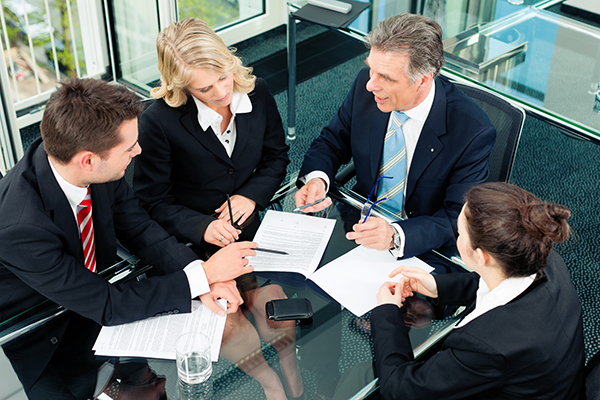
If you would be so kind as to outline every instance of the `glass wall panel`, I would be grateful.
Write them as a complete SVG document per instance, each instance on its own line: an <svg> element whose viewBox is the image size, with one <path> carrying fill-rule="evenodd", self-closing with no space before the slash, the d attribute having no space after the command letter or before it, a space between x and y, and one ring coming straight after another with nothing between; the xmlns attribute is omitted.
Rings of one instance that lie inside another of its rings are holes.
<svg viewBox="0 0 600 400"><path fill-rule="evenodd" d="M264 14L265 10L264 0L177 0L179 19L190 17L200 18L207 22L213 29L218 30L236 23Z"/></svg>
<svg viewBox="0 0 600 400"><path fill-rule="evenodd" d="M114 19L115 23L113 28L116 33L115 51L118 55L118 66L123 79L145 90L150 90L153 84L160 76L157 67L156 40L159 30L159 17L156 2L151 2L147 0L114 0L113 5Z"/></svg>

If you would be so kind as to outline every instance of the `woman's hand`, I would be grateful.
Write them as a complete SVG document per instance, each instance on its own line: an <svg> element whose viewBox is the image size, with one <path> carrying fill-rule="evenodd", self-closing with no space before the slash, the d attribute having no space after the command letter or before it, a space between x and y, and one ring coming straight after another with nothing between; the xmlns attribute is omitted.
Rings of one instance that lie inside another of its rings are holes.
<svg viewBox="0 0 600 400"><path fill-rule="evenodd" d="M246 220L254 211L256 205L255 201L252 200L240 195L234 195L230 197L231 209L233 214L233 218L230 223L229 209L227 201L225 202L215 211L219 214L218 217L221 220L227 221L230 225L234 223L238 226L242 225Z"/></svg>
<svg viewBox="0 0 600 400"><path fill-rule="evenodd" d="M401 308L406 297L412 296L412 292L403 289L405 283L402 278L401 283L389 282L385 282L380 288L377 294L377 305L388 304L394 304Z"/></svg>
<svg viewBox="0 0 600 400"><path fill-rule="evenodd" d="M230 222L223 219L217 219L210 223L207 228L205 232L203 237L206 242L222 247L226 246L234 242L238 239L241 232L233 227Z"/></svg>
<svg viewBox="0 0 600 400"><path fill-rule="evenodd" d="M390 273L389 278L393 277L399 274L403 275L405 283L403 286L405 290L409 290L413 292L417 292L432 298L437 298L438 296L437 285L433 276L419 268L406 266L401 266Z"/></svg>

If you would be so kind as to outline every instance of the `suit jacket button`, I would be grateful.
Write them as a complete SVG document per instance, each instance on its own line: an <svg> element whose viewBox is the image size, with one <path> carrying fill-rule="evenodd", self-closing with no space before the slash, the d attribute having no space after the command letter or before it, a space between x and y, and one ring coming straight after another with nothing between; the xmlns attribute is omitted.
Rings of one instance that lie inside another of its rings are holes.
<svg viewBox="0 0 600 400"><path fill-rule="evenodd" d="M56 345L59 341L57 337L52 337L50 340L51 344Z"/></svg>
<svg viewBox="0 0 600 400"><path fill-rule="evenodd" d="M173 312L175 314L177 314L181 311L178 309L174 309Z"/></svg>
<svg viewBox="0 0 600 400"><path fill-rule="evenodd" d="M229 168L227 171L228 174L233 174L235 171L235 169L233 168Z"/></svg>

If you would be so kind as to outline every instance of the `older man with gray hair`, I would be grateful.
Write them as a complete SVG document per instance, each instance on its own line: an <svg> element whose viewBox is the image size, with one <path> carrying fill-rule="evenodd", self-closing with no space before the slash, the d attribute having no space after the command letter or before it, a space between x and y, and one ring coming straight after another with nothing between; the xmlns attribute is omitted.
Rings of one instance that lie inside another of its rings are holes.
<svg viewBox="0 0 600 400"><path fill-rule="evenodd" d="M296 206L309 204L326 196L331 182L340 166L354 159L357 181L354 190L395 214L398 220L390 224L380 218L372 217L357 222L346 237L368 248L390 251L399 258L415 256L455 241L457 218L463 204L463 196L469 188L485 181L488 176L488 160L497 133L485 113L470 99L439 73L444 61L441 27L431 18L406 13L384 19L365 39L370 52L366 60L367 67L361 71L337 113L314 141L306 154L299 176L298 184L301 188L296 195ZM332 201L328 200L307 208L304 212L316 212L330 205Z"/></svg>

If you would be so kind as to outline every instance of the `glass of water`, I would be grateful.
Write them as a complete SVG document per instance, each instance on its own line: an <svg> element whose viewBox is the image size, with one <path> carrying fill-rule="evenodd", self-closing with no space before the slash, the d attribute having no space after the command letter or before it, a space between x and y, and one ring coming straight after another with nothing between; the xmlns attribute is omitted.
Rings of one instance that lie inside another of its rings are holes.
<svg viewBox="0 0 600 400"><path fill-rule="evenodd" d="M211 346L210 339L204 334L197 332L192 332L181 335L176 342L176 361L180 388L185 392L192 393L205 391L208 386L206 384L212 373L211 351L210 350Z"/></svg>

